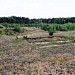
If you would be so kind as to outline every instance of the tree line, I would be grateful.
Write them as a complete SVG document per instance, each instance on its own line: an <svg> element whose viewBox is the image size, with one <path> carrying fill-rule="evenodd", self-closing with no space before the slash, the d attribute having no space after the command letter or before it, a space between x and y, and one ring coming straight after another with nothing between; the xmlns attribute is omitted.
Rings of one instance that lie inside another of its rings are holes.
<svg viewBox="0 0 75 75"><path fill-rule="evenodd" d="M24 17L20 17L13 16L9 17L0 17L0 23L6 23L4 22L9 23L14 23L27 24L38 24L42 23L51 24L53 23L58 24L62 24L70 22L71 23L75 23L75 17L61 18L47 18L49 19L45 18L35 19L31 19Z"/></svg>

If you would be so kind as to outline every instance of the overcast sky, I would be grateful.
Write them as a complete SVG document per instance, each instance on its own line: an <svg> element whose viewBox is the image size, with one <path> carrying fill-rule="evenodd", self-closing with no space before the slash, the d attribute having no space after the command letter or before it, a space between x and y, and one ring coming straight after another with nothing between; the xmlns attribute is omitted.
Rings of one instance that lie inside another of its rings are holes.
<svg viewBox="0 0 75 75"><path fill-rule="evenodd" d="M32 18L46 18L61 17L75 17L75 0L0 0L0 15L1 17L6 16L20 16Z"/></svg>

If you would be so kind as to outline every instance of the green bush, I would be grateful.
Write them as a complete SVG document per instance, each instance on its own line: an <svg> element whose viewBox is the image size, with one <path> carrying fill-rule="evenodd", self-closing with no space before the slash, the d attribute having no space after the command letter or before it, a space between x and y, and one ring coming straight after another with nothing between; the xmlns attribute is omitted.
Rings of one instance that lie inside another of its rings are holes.
<svg viewBox="0 0 75 75"><path fill-rule="evenodd" d="M54 25L50 25L48 30L49 34L49 35L53 35L54 32L56 32L56 29Z"/></svg>
<svg viewBox="0 0 75 75"><path fill-rule="evenodd" d="M7 23L2 23L3 26L7 28L9 27L9 24Z"/></svg>
<svg viewBox="0 0 75 75"><path fill-rule="evenodd" d="M0 26L1 30L3 27L1 24Z"/></svg>
<svg viewBox="0 0 75 75"><path fill-rule="evenodd" d="M51 29L48 30L49 35L53 35L54 31Z"/></svg>
<svg viewBox="0 0 75 75"><path fill-rule="evenodd" d="M16 25L13 26L14 30L14 31L21 32L22 30L20 26Z"/></svg>
<svg viewBox="0 0 75 75"><path fill-rule="evenodd" d="M4 31L0 30L0 34L3 34L3 32Z"/></svg>

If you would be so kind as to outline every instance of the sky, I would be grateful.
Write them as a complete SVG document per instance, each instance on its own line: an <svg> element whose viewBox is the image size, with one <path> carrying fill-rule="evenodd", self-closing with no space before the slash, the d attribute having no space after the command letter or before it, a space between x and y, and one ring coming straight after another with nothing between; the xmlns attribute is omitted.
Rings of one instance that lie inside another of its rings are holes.
<svg viewBox="0 0 75 75"><path fill-rule="evenodd" d="M4 17L13 16L25 17L34 18L48 18L63 17L75 17L75 0L0 0L0 17L2 17L6 16Z"/></svg>

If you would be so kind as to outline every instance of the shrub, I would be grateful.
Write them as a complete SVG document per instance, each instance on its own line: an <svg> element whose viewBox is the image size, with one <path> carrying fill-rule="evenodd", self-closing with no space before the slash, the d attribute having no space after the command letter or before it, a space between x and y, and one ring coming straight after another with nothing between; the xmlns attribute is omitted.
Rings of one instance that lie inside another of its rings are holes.
<svg viewBox="0 0 75 75"><path fill-rule="evenodd" d="M11 31L7 32L6 31L6 35L13 35L15 34Z"/></svg>
<svg viewBox="0 0 75 75"><path fill-rule="evenodd" d="M10 29L5 29L5 34L8 35L14 35L14 32Z"/></svg>
<svg viewBox="0 0 75 75"><path fill-rule="evenodd" d="M20 26L16 25L13 26L14 30L14 31L21 32L22 30Z"/></svg>
<svg viewBox="0 0 75 75"><path fill-rule="evenodd" d="M0 26L1 30L3 27L1 24Z"/></svg>
<svg viewBox="0 0 75 75"><path fill-rule="evenodd" d="M49 31L49 35L53 35L53 31L49 30L48 33Z"/></svg>
<svg viewBox="0 0 75 75"><path fill-rule="evenodd" d="M53 34L56 30L55 26L54 25L50 25L52 26L49 26L49 31L48 29L49 35L53 35Z"/></svg>
<svg viewBox="0 0 75 75"><path fill-rule="evenodd" d="M4 31L0 30L0 34L3 34L3 32Z"/></svg>
<svg viewBox="0 0 75 75"><path fill-rule="evenodd" d="M7 28L9 27L9 24L7 23L2 23L3 26Z"/></svg>

